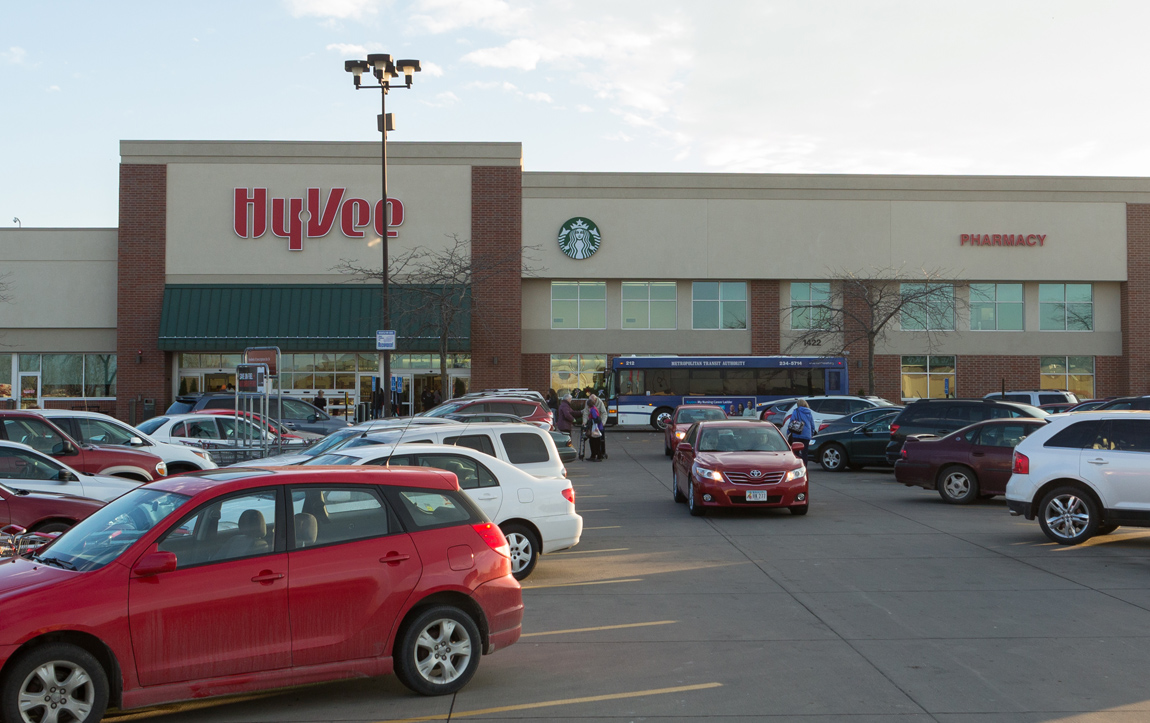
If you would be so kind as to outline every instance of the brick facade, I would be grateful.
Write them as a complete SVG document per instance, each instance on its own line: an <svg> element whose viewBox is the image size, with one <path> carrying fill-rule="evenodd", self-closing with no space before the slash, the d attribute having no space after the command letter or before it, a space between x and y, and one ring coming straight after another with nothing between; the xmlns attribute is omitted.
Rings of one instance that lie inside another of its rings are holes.
<svg viewBox="0 0 1150 723"><path fill-rule="evenodd" d="M473 301L471 361L471 389L523 386L521 343L521 295L522 197L521 168L514 166L476 167L471 168L472 225L471 234L473 269L472 297Z"/></svg>
<svg viewBox="0 0 1150 723"><path fill-rule="evenodd" d="M1150 336L1145 332L1144 321L1150 317L1150 204L1127 204L1127 281L1121 284L1121 326L1124 366L1124 378L1121 385L1128 394L1150 394Z"/></svg>
<svg viewBox="0 0 1150 723"><path fill-rule="evenodd" d="M780 353L781 342L780 335L780 314L781 310L780 291L780 284L778 280L752 280L748 282L749 312L749 319L751 335L751 355L776 355Z"/></svg>
<svg viewBox="0 0 1150 723"><path fill-rule="evenodd" d="M141 416L129 410L135 400L154 399L157 413L164 411L170 403L171 377L170 355L157 348L166 271L166 226L167 170L166 165L120 164L119 202L117 321L117 388L116 417L139 423Z"/></svg>
<svg viewBox="0 0 1150 723"><path fill-rule="evenodd" d="M522 385L532 390L546 393L550 386L550 354L533 353L533 354L522 354Z"/></svg>

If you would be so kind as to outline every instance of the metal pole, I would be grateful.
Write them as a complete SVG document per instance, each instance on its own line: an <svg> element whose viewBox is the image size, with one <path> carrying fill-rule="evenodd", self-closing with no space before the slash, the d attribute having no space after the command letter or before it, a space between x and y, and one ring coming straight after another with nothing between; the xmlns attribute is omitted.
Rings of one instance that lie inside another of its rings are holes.
<svg viewBox="0 0 1150 723"><path fill-rule="evenodd" d="M388 209L387 156L387 127L386 108L387 80L381 80L381 112L380 123L381 127L382 211L383 222L381 239L382 257L382 319L383 329L390 330L389 299L389 251L388 236L390 221L390 215ZM386 394L384 398L384 418L392 417L391 368L390 350L383 350L383 378L380 383L386 384Z"/></svg>

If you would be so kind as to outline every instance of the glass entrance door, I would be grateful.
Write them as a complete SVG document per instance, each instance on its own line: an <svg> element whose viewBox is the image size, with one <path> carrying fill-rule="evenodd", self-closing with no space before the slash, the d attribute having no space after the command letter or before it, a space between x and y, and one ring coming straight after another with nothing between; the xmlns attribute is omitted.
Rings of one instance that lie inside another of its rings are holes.
<svg viewBox="0 0 1150 723"><path fill-rule="evenodd" d="M27 409L40 408L40 379L39 374L31 374L21 373L19 376L20 398L20 409Z"/></svg>

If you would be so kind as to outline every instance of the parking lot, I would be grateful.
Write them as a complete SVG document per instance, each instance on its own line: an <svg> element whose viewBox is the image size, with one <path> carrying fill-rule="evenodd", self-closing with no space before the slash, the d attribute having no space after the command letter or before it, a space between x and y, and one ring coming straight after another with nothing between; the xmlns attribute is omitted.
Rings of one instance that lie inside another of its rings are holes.
<svg viewBox="0 0 1150 723"><path fill-rule="evenodd" d="M412 695L392 677L336 683L110 715L108 721L408 721L439 720L658 721L662 720L943 721L1150 721L1147 632L1150 627L1150 530L1121 530L1072 549L1049 544L1034 522L1010 517L1001 498L968 507L945 506L934 492L902 487L884 470L829 474L813 468L810 515L737 512L692 519L672 498L662 435L615 431L608 436L606 463L568 465L585 525L582 543L572 551L546 556L524 585L526 612L521 642L484 659L474 680L457 696L431 699Z"/></svg>

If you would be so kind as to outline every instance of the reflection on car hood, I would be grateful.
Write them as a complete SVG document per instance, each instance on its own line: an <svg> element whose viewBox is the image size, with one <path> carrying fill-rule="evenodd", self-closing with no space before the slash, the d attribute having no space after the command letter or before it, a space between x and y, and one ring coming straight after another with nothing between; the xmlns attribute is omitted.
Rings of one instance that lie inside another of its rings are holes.
<svg viewBox="0 0 1150 723"><path fill-rule="evenodd" d="M0 563L0 601L7 602L17 596L24 596L38 589L75 577L76 573L56 567L19 558L1 558Z"/></svg>
<svg viewBox="0 0 1150 723"><path fill-rule="evenodd" d="M800 460L790 450L777 452L701 452L696 457L696 461L700 466L714 469L765 468L775 468L779 470L789 470L801 464Z"/></svg>
<svg viewBox="0 0 1150 723"><path fill-rule="evenodd" d="M230 467L250 467L254 466L259 467L284 466L298 464L312 458L310 456L299 454L292 454L288 455L280 455L254 460L241 461L227 466Z"/></svg>

